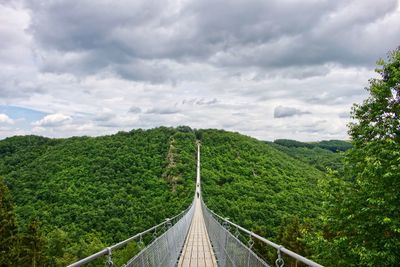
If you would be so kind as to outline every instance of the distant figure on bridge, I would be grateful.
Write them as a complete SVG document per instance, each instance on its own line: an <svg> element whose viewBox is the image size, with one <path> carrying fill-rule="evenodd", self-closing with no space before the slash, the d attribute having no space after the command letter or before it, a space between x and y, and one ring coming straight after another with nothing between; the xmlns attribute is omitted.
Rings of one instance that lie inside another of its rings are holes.
<svg viewBox="0 0 400 267"><path fill-rule="evenodd" d="M199 192L197 192L197 198L199 198Z"/></svg>

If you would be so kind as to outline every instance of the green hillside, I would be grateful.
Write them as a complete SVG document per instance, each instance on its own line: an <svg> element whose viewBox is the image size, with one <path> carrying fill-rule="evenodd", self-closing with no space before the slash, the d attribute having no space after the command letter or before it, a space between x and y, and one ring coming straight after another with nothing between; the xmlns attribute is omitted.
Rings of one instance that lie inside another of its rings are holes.
<svg viewBox="0 0 400 267"><path fill-rule="evenodd" d="M63 139L50 139L36 136L14 137L0 141L0 176L4 177L13 199L20 231L35 218L39 223L44 242L43 252L49 265L65 265L160 222L184 209L190 204L193 193L195 172L195 140L200 139L202 143L202 177L204 194L207 205L218 213L262 235L304 254L304 244L296 239L300 236L299 225L319 214L321 198L316 186L318 181L324 174L310 165L291 157L269 144L240 134L216 130L193 130L187 127L169 128L162 127L150 130L135 130L102 137L78 137ZM295 225L293 240L288 240L285 233Z"/></svg>
<svg viewBox="0 0 400 267"><path fill-rule="evenodd" d="M234 133L215 130L204 130L202 134L202 174L204 194L211 208L222 214L227 213L233 219L250 228L256 225L263 226L267 235L273 234L287 216L312 217L318 214L318 192L316 192L316 183L323 174L311 166L298 161L262 142L249 137Z"/></svg>
<svg viewBox="0 0 400 267"><path fill-rule="evenodd" d="M348 150L352 148L352 144L348 141L338 140L327 140L316 142L302 142L294 140L288 139L277 139L272 143L279 145L291 148L298 148L303 147L312 149L313 148L319 148L331 151L332 152L343 152Z"/></svg>
<svg viewBox="0 0 400 267"><path fill-rule="evenodd" d="M351 143L346 141L337 140L333 140L309 143L301 142L295 140L283 139L278 139L273 142L266 142L269 144L292 157L309 164L324 172L329 169L340 172L338 174L343 174L344 170L343 168L344 152L351 148Z"/></svg>
<svg viewBox="0 0 400 267"><path fill-rule="evenodd" d="M147 131L137 130L126 133L121 132L116 135L92 138L88 137L77 137L65 139L51 139L34 136L14 137L0 141L0 176L3 176L11 192L20 228L30 223L34 217L38 220L47 243L49 260L52 264L62 266L103 248L108 245L124 239L156 224L186 208L191 203L194 187L193 180L195 176L195 152L194 135L170 128L159 128ZM49 252L55 246L62 249L55 252Z"/></svg>
<svg viewBox="0 0 400 267"><path fill-rule="evenodd" d="M201 130L199 135L202 142L202 173L203 189L206 202L211 209L239 224L300 253L305 254L306 247L301 241L300 227L310 218L314 218L320 213L321 195L317 187L318 180L325 175L310 165L293 158L264 142L240 134L216 130ZM288 238L287 231L293 231ZM268 252L263 251L264 256L268 256ZM277 252L271 251L274 257Z"/></svg>

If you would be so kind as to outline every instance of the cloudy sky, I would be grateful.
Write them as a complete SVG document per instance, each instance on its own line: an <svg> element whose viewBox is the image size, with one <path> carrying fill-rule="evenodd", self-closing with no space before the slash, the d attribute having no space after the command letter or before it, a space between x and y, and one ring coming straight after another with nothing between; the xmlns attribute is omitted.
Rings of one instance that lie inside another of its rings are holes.
<svg viewBox="0 0 400 267"><path fill-rule="evenodd" d="M0 0L0 139L13 135L34 134L55 137L79 135L102 135L135 128L186 125L196 128L221 128L268 140L287 138L302 140L341 139L348 138L346 128L352 103L361 101L367 96L364 88L374 75L375 62L400 45L400 10L398 0L183 0L163 1L141 0L46 0Z"/></svg>

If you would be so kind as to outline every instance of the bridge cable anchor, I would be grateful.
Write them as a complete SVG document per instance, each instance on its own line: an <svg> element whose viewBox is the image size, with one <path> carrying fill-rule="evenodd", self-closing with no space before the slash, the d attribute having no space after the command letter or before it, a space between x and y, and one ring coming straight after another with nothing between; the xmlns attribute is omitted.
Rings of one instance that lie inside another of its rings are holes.
<svg viewBox="0 0 400 267"><path fill-rule="evenodd" d="M112 267L114 266L114 263L112 261L112 251L110 247L107 247L108 260L107 261L105 265L105 266Z"/></svg>
<svg viewBox="0 0 400 267"><path fill-rule="evenodd" d="M166 229L170 229L172 227L172 223L170 218L166 218L166 224L165 222L166 228Z"/></svg>
<svg viewBox="0 0 400 267"><path fill-rule="evenodd" d="M282 257L281 256L281 250L282 246L279 246L277 250L277 253L278 257L276 261L275 262L276 267L283 267L284 265L284 261Z"/></svg>
<svg viewBox="0 0 400 267"><path fill-rule="evenodd" d="M140 234L138 243L138 247L140 248L141 251L145 246L143 241L143 237L142 234Z"/></svg>
<svg viewBox="0 0 400 267"><path fill-rule="evenodd" d="M230 224L228 222L229 218L228 217L224 219L223 224L222 224L225 229L229 232L230 230Z"/></svg>
<svg viewBox="0 0 400 267"><path fill-rule="evenodd" d="M254 244L254 241L251 234L249 234L248 247L250 250L251 250Z"/></svg>
<svg viewBox="0 0 400 267"><path fill-rule="evenodd" d="M155 228L152 236L153 236L153 242L156 238L157 240L157 228Z"/></svg>
<svg viewBox="0 0 400 267"><path fill-rule="evenodd" d="M235 230L234 235L237 239L239 238L240 234L238 227L236 226Z"/></svg>

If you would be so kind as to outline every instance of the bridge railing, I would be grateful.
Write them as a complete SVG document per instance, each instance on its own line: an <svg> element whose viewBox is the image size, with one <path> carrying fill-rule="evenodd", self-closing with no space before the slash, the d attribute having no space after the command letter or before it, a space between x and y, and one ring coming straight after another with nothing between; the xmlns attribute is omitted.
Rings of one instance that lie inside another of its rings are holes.
<svg viewBox="0 0 400 267"><path fill-rule="evenodd" d="M284 266L283 254L284 254L308 266L315 267L323 267L323 266L277 244L258 235L238 225L208 209L204 202L202 200L202 208L208 233L215 252L219 267L241 266L242 267L258 267L271 266L263 259L253 251L254 240L257 240L276 250L277 252L277 257L275 261L275 266L280 267ZM248 241L246 245L240 240L240 234L244 234L248 236Z"/></svg>
<svg viewBox="0 0 400 267"><path fill-rule="evenodd" d="M188 208L172 218L167 219L163 222L114 245L113 245L102 250L68 266L69 267L78 267L89 263L104 256L108 256L105 260L106 266L114 266L112 258L112 253L117 249L127 246L128 243L135 241L139 244L144 244L143 240L146 235L152 235L153 240L125 264L123 266L135 267L172 266L174 267L179 257L194 214L194 202Z"/></svg>
<svg viewBox="0 0 400 267"><path fill-rule="evenodd" d="M195 204L192 205L185 215L180 219L178 220L176 224L155 240L148 246L138 254L129 261L125 266L128 267L145 267L166 266L170 266L172 267L176 265L180 255L193 217Z"/></svg>

